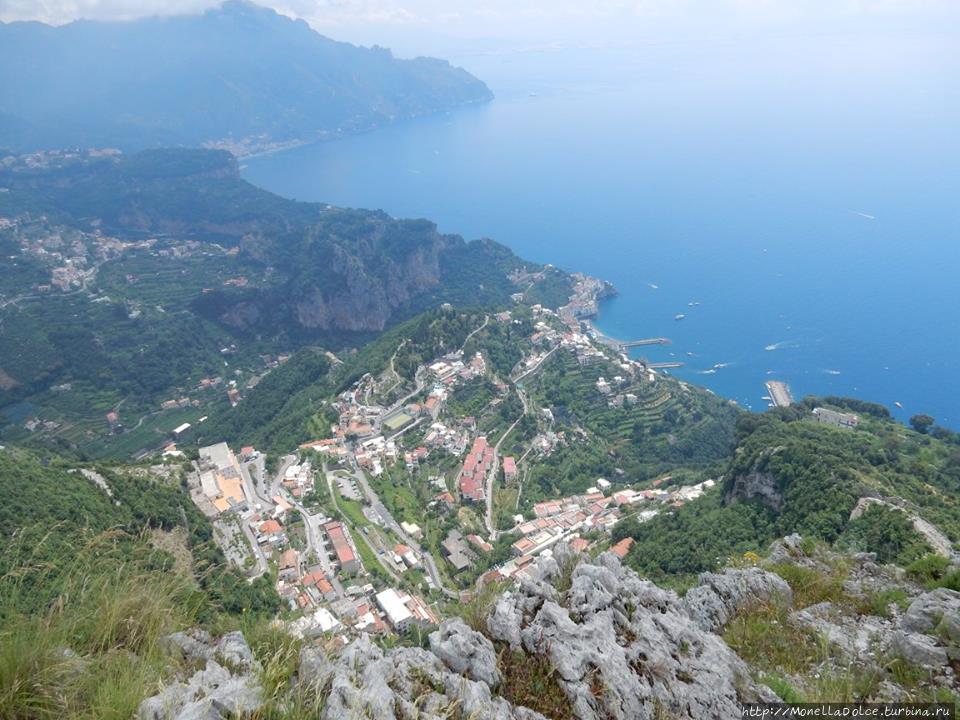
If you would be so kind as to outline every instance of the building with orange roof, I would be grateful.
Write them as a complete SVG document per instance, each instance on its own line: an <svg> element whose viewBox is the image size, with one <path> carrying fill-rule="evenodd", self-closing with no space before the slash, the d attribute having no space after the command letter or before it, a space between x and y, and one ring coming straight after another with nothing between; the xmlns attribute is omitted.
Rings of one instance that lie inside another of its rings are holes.
<svg viewBox="0 0 960 720"><path fill-rule="evenodd" d="M259 526L258 531L261 536L276 534L284 530L277 520L271 519L264 522Z"/></svg>
<svg viewBox="0 0 960 720"><path fill-rule="evenodd" d="M569 542L569 546L571 550L578 553L582 553L586 551L589 547L590 543L586 539L579 537L573 539Z"/></svg>
<svg viewBox="0 0 960 720"><path fill-rule="evenodd" d="M623 539L610 548L610 551L616 555L622 560L627 554L634 543L633 538L628 537Z"/></svg>
<svg viewBox="0 0 960 720"><path fill-rule="evenodd" d="M352 547L347 537L345 528L339 521L331 521L322 526L329 538L333 547L339 565L342 572L352 574L359 570L359 563Z"/></svg>
<svg viewBox="0 0 960 720"><path fill-rule="evenodd" d="M278 565L280 570L296 569L299 565L299 554L295 549L291 548L281 554Z"/></svg>

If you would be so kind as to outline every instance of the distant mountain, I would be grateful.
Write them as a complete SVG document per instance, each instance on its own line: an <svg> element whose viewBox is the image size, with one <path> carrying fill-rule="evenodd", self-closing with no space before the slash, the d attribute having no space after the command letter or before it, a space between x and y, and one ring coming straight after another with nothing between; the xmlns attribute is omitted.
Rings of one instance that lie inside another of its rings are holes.
<svg viewBox="0 0 960 720"><path fill-rule="evenodd" d="M396 59L387 49L358 47L323 37L303 23L243 0L229 0L220 7L199 15L144 19L132 22L79 21L57 28L34 22L0 23L0 135L5 146L24 151L45 147L106 146L126 149L219 142L234 149L246 150L375 127L396 120L489 100L492 93L480 80L444 61L430 58Z"/></svg>

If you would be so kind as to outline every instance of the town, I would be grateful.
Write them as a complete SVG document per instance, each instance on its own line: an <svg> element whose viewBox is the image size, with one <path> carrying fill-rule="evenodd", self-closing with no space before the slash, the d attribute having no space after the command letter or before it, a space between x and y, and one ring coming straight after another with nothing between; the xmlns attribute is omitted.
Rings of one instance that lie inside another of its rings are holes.
<svg viewBox="0 0 960 720"><path fill-rule="evenodd" d="M591 392L612 411L641 402L631 388L657 386L658 372L594 339L577 310L531 306L524 354L504 378L494 372L482 350L467 351L474 334L521 322L515 316L524 306L515 309L485 316L460 347L416 366L412 382L404 382L393 366L397 353L380 376L366 374L330 401L331 421L327 436L301 444L297 452L271 462L254 447L230 448L225 442L200 448L189 482L192 500L214 523L215 538L230 561L253 579L272 572L278 593L297 618L290 626L293 633L341 644L360 633L401 634L437 623L442 603L466 601L486 583L519 580L538 557L562 541L580 553L608 545L611 528L626 516L644 521L700 496L715 480L679 486L666 474L643 489L632 488L629 479L597 477L582 493L533 503L526 511L495 506L504 488L520 487L533 459L550 455L566 439L554 431L550 408L534 409L526 386L556 353L566 353L579 368L602 363L617 373L596 379ZM533 433L520 456L502 452L505 440L527 415L536 415ZM461 395L482 384L491 386L486 410L463 415ZM396 486L415 486L427 500L422 507L396 514ZM591 278L579 278L573 302L587 307L604 285ZM513 393L519 398L519 416L508 425L489 409L502 408ZM622 556L630 549L628 538L611 549ZM494 520L506 512L506 527ZM173 442L165 452L179 453Z"/></svg>

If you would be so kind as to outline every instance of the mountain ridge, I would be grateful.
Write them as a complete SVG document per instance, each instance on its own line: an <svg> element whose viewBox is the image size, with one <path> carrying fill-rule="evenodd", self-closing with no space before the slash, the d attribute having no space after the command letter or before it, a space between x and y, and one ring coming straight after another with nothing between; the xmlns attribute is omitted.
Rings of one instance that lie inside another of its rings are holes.
<svg viewBox="0 0 960 720"><path fill-rule="evenodd" d="M41 148L104 145L132 150L158 146L216 144L242 154L369 129L398 120L486 101L493 97L486 85L462 69L435 58L396 59L386 48L363 48L332 40L313 31L307 24L245 0L231 0L200 15L180 15L121 22L77 21L57 28L39 23L0 23L0 123L7 145L21 151Z"/></svg>

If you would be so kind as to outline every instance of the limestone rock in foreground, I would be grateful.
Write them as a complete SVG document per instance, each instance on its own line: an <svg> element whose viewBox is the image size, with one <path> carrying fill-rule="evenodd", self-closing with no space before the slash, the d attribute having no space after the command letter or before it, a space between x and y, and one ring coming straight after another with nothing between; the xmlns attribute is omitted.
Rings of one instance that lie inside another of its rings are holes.
<svg viewBox="0 0 960 720"><path fill-rule="evenodd" d="M692 619L705 631L717 632L739 613L761 604L780 603L790 607L793 600L791 588L780 576L756 567L741 569L729 568L720 573L704 573L700 575L698 585L688 591L684 599L684 604Z"/></svg>
<svg viewBox="0 0 960 720"><path fill-rule="evenodd" d="M492 688L496 688L502 680L497 665L497 658L493 645L482 634L471 629L458 617L443 623L438 630L430 635L429 639L431 652L453 671L464 675L469 679L485 683Z"/></svg>
<svg viewBox="0 0 960 720"><path fill-rule="evenodd" d="M474 631L458 618L447 619L429 638L429 650L403 647L385 651L363 635L332 658L316 646L303 649L294 683L297 692L323 697L322 720L363 717L373 720L437 720L454 716L482 720L544 720L537 708L568 707L570 716L583 720L640 720L665 716L678 719L739 717L741 702L777 699L768 689L754 684L744 663L711 629L723 624L750 596L784 594L782 584L758 569L705 576L696 601L686 602L623 567L615 555L606 552L594 560L571 554L565 546L558 546L552 558L541 558L529 579L501 595L486 617L486 633ZM165 639L169 650L205 666L185 682L173 684L141 705L139 720L213 720L254 711L263 706L257 676L260 669L241 634L233 632L214 644L203 632L180 633ZM550 692L550 703L540 703L544 692Z"/></svg>
<svg viewBox="0 0 960 720"><path fill-rule="evenodd" d="M663 590L621 566L618 557L606 552L593 561L583 559L572 571L570 588L559 602L542 585L559 577L566 548L558 548L558 562L542 561L538 566L542 582L527 582L501 596L487 622L491 637L528 653L546 656L557 671L560 686L569 698L574 715L584 720L607 718L653 718L660 712L675 718L739 717L739 703L772 697L768 689L754 685L743 662L720 638L691 621L687 606L672 592Z"/></svg>
<svg viewBox="0 0 960 720"><path fill-rule="evenodd" d="M184 659L205 663L205 667L195 672L187 682L178 682L168 686L160 693L143 701L138 710L138 720L219 720L246 715L257 711L263 706L262 691L256 672L259 666L241 633L230 633L214 644L206 633L197 629L182 633L176 633L164 639L164 644L169 652L179 652ZM229 669L219 663L218 659L228 663Z"/></svg>
<svg viewBox="0 0 960 720"><path fill-rule="evenodd" d="M489 685L460 675L449 668L434 653L418 648L400 648L385 652L364 636L346 647L334 662L327 661L322 650L310 647L302 653L298 673L299 682L327 694L322 716L323 720L338 720L342 718L365 717L375 720L419 719L426 720L445 718L454 713L476 720L544 720L541 715L522 707L518 707L495 695ZM450 637L468 629L460 621L446 621L438 632L450 648ZM487 647L479 655L493 654L493 647L487 639L480 636ZM471 636L464 642L483 644Z"/></svg>

